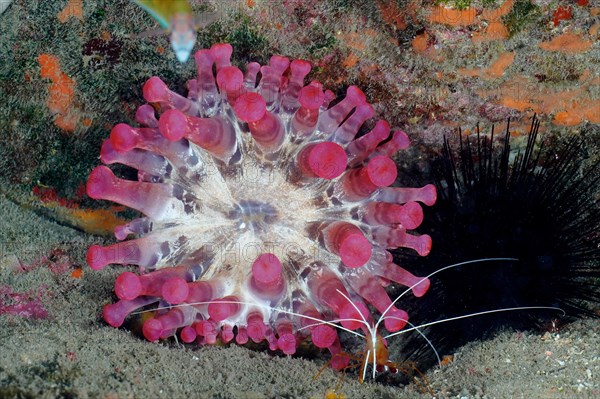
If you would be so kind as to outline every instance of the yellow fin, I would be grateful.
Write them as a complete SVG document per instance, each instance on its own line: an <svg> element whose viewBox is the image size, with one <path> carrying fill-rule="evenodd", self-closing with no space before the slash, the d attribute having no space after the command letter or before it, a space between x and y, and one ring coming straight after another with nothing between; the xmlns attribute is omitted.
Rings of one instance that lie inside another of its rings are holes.
<svg viewBox="0 0 600 399"><path fill-rule="evenodd" d="M189 2L186 0L133 0L133 2L137 4L142 8L152 15L152 17L156 19L164 29L169 29L172 19L175 14L186 14L191 15L192 11Z"/></svg>

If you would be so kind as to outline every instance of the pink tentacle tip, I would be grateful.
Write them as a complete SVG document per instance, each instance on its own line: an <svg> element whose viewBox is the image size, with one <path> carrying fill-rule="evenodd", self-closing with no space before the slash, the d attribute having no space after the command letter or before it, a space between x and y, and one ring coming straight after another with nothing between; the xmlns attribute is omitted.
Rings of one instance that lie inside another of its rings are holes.
<svg viewBox="0 0 600 399"><path fill-rule="evenodd" d="M328 227L325 233L326 241L333 252L339 255L343 264L350 268L355 268L360 267L368 262L372 254L372 244L364 235L360 229L352 224L348 223L335 223Z"/></svg>
<svg viewBox="0 0 600 399"><path fill-rule="evenodd" d="M88 179L86 187L86 192L89 197L95 199L102 199L105 192L113 183L116 178L111 170L107 167L102 165L96 167L91 173Z"/></svg>
<svg viewBox="0 0 600 399"><path fill-rule="evenodd" d="M410 139L406 133L404 131L398 130L393 133L393 136L392 141L396 144L398 149L406 149L409 147L410 143Z"/></svg>
<svg viewBox="0 0 600 399"><path fill-rule="evenodd" d="M400 150L408 148L410 144L410 140L406 133L400 130L397 130L392 135L392 139L388 142L378 148L377 153L388 156L392 156Z"/></svg>
<svg viewBox="0 0 600 399"><path fill-rule="evenodd" d="M115 126L111 131L110 136L110 140L115 149L120 152L124 152L128 151L132 149L138 144L139 140L138 135L132 127L124 123L120 123Z"/></svg>
<svg viewBox="0 0 600 399"><path fill-rule="evenodd" d="M212 66L213 61L211 56L210 53L210 49L200 49L194 53L194 57L196 64L204 67L205 66L211 65Z"/></svg>
<svg viewBox="0 0 600 399"><path fill-rule="evenodd" d="M247 332L245 328L240 326L239 328L238 326L238 330L237 334L235 338L238 345L245 345L248 341L248 337L249 339Z"/></svg>
<svg viewBox="0 0 600 399"><path fill-rule="evenodd" d="M219 70L223 67L230 65L230 59L233 52L233 48L230 44L226 43L222 43L218 44L214 44L210 49L210 56L217 66L217 70Z"/></svg>
<svg viewBox="0 0 600 399"><path fill-rule="evenodd" d="M110 164L114 162L116 158L116 150L110 141L111 140L105 140L102 145L101 147L100 158L102 162L106 164Z"/></svg>
<svg viewBox="0 0 600 399"><path fill-rule="evenodd" d="M234 110L236 114L242 121L250 123L252 122L256 122L262 119L266 113L266 101L259 93L246 93L237 99L234 105Z"/></svg>
<svg viewBox="0 0 600 399"><path fill-rule="evenodd" d="M158 77L154 76L149 79L144 85L142 90L143 94L145 100L152 103L155 102L164 102L168 101L169 97L169 90L166 84Z"/></svg>
<svg viewBox="0 0 600 399"><path fill-rule="evenodd" d="M87 250L86 260L87 264L94 270L100 270L106 266L106 265L110 263L106 261L104 254L103 248L98 245L93 245Z"/></svg>
<svg viewBox="0 0 600 399"><path fill-rule="evenodd" d="M386 314L384 318L384 325L386 329L390 332L395 332L399 331L405 327L408 321L408 313L393 306Z"/></svg>
<svg viewBox="0 0 600 399"><path fill-rule="evenodd" d="M273 55L270 59L269 66L270 66L275 70L277 74L282 75L286 70L290 64L289 58L277 55Z"/></svg>
<svg viewBox="0 0 600 399"><path fill-rule="evenodd" d="M335 370L339 371L345 369L349 365L351 360L349 357L345 356L337 356L333 355L332 358L331 363L331 367Z"/></svg>
<svg viewBox="0 0 600 399"><path fill-rule="evenodd" d="M198 335L195 329L195 327L190 326L186 326L182 328L180 332L180 336L181 340L185 343L191 343L195 341Z"/></svg>
<svg viewBox="0 0 600 399"><path fill-rule="evenodd" d="M282 279L282 265L278 258L273 253L266 253L260 255L255 261L252 266L252 274L257 284L262 288L267 288L275 286L281 283Z"/></svg>
<svg viewBox="0 0 600 399"><path fill-rule="evenodd" d="M297 344L296 339L294 335L290 333L285 333L278 338L277 341L278 348L284 353L288 355L292 355L296 352Z"/></svg>
<svg viewBox="0 0 600 399"><path fill-rule="evenodd" d="M113 327L120 327L123 323L128 313L120 312L118 304L106 304L103 309L103 317L106 322Z"/></svg>
<svg viewBox="0 0 600 399"><path fill-rule="evenodd" d="M423 222L424 216L422 208L417 202L408 202L398 210L398 219L399 223L403 225L406 229L411 230L416 228Z"/></svg>
<svg viewBox="0 0 600 399"><path fill-rule="evenodd" d="M162 114L158 122L158 126L159 130L164 137L171 141L178 141L186 135L188 134L188 122L184 113L175 109L168 110Z"/></svg>
<svg viewBox="0 0 600 399"><path fill-rule="evenodd" d="M311 333L312 340L316 347L323 348L327 348L331 346L336 340L338 336L336 330L332 327L328 325L320 325L313 328Z"/></svg>
<svg viewBox="0 0 600 399"><path fill-rule="evenodd" d="M188 296L189 292L189 289L187 281L178 277L174 277L169 279L164 282L161 288L161 295L168 303L173 304L179 304L184 302Z"/></svg>
<svg viewBox="0 0 600 399"><path fill-rule="evenodd" d="M346 98L350 99L351 102L356 106L366 103L366 96L363 91L356 86L349 86L346 93Z"/></svg>
<svg viewBox="0 0 600 399"><path fill-rule="evenodd" d="M430 253L432 246L432 240L429 235L413 236L411 235L410 241L408 239L405 246L413 249L421 256L426 256Z"/></svg>
<svg viewBox="0 0 600 399"><path fill-rule="evenodd" d="M196 331L198 335L206 338L212 341L214 338L216 341L216 336L218 332L214 322L206 320L202 320L196 324Z"/></svg>
<svg viewBox="0 0 600 399"><path fill-rule="evenodd" d="M139 277L133 273L129 272L122 272L117 278L115 282L115 294L121 299L128 300L132 300L136 298L141 294L142 290L142 285Z"/></svg>
<svg viewBox="0 0 600 399"><path fill-rule="evenodd" d="M427 292L430 287L430 280L426 278L424 279L420 279L420 281L417 285L412 288L413 295L416 297L422 297Z"/></svg>
<svg viewBox="0 0 600 399"><path fill-rule="evenodd" d="M433 206L435 203L437 199L437 191L435 185L431 184L428 184L421 189L421 197L420 201L429 206Z"/></svg>
<svg viewBox="0 0 600 399"><path fill-rule="evenodd" d="M372 246L368 239L366 239L362 233L358 233L352 234L352 233L345 236L340 242L339 251L342 262L348 267L353 268L360 267L367 263L371 256Z"/></svg>
<svg viewBox="0 0 600 399"><path fill-rule="evenodd" d="M397 169L395 163L389 158L385 156L376 156L370 160L367 166L367 173L371 182L378 187L387 187L395 181L397 177Z"/></svg>
<svg viewBox="0 0 600 399"><path fill-rule="evenodd" d="M263 321L262 316L256 315L250 315L247 320L247 331L248 337L256 343L261 342L266 336L267 328Z"/></svg>
<svg viewBox="0 0 600 399"><path fill-rule="evenodd" d="M145 321L143 325L142 330L144 336L147 340L152 342L156 341L161 338L161 336L164 330L161 322L158 319L154 318Z"/></svg>
<svg viewBox="0 0 600 399"><path fill-rule="evenodd" d="M244 78L242 71L237 68L238 67L229 66L223 68L217 73L217 77L216 81L221 91L225 92L227 94L227 98L230 103L234 102L240 95L244 94L243 84Z"/></svg>
<svg viewBox="0 0 600 399"><path fill-rule="evenodd" d="M221 331L221 332L220 336L223 343L227 343L233 340L235 335L234 334L232 326L228 325L224 325Z"/></svg>
<svg viewBox="0 0 600 399"><path fill-rule="evenodd" d="M322 142L314 144L309 144L306 148L302 150L298 156L298 161L304 174L319 177L325 179L333 179L341 175L347 167L347 155L343 148L336 143L330 142Z"/></svg>
<svg viewBox="0 0 600 399"><path fill-rule="evenodd" d="M290 69L292 73L292 75L300 76L303 78L310 73L311 69L312 69L311 65L308 61L302 60L293 60L290 64Z"/></svg>
<svg viewBox="0 0 600 399"><path fill-rule="evenodd" d="M355 330L362 327L365 327L365 319L367 322L371 319L370 312L364 303L360 302L355 302L353 303L346 303L341 310L338 316L342 320L340 323L342 326L351 330Z"/></svg>
<svg viewBox="0 0 600 399"><path fill-rule="evenodd" d="M148 127L157 127L157 122L154 108L148 104L144 104L139 107L136 112L135 118L137 122Z"/></svg>
<svg viewBox="0 0 600 399"><path fill-rule="evenodd" d="M308 85L302 88L299 94L298 101L300 102L301 106L311 110L318 110L326 99L321 86Z"/></svg>
<svg viewBox="0 0 600 399"><path fill-rule="evenodd" d="M237 313L240 308L240 305L232 302L235 302L239 300L235 297L224 297L224 298L213 300L208 306L208 312L211 318L217 322L225 320L231 316Z"/></svg>

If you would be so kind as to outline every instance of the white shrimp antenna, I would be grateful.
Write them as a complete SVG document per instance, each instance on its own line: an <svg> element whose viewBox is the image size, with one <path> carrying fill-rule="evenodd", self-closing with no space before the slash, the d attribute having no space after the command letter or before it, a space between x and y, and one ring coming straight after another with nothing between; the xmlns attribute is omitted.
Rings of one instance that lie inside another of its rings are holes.
<svg viewBox="0 0 600 399"><path fill-rule="evenodd" d="M410 328L392 333L387 335L383 338L388 338L408 332L415 330L419 331L420 328L424 328L430 326L442 323L481 315L504 312L524 310L553 310L562 312L563 317L567 314L563 309L555 307L535 306L529 306L527 307L519 307L505 308L485 311L473 313L465 315L453 317L422 324L418 326L411 326Z"/></svg>
<svg viewBox="0 0 600 399"><path fill-rule="evenodd" d="M432 343L420 329L421 328L427 326L425 325L416 326L409 321L398 317L392 316L388 316L388 318L406 322L408 324L412 327L406 330L401 331L415 331L422 336L422 337L432 349L436 357L439 366L441 366L441 359L438 352ZM382 338L386 339L397 334L389 334Z"/></svg>
<svg viewBox="0 0 600 399"><path fill-rule="evenodd" d="M379 325L386 317L386 315L399 299L409 292L415 287L423 282L429 278L443 271L465 265L470 264L483 262L498 261L518 261L518 258L483 258L481 259L472 260L456 263L439 269L422 278L417 282L409 287L405 290L391 302L382 314L378 320L375 324L375 328L377 329Z"/></svg>

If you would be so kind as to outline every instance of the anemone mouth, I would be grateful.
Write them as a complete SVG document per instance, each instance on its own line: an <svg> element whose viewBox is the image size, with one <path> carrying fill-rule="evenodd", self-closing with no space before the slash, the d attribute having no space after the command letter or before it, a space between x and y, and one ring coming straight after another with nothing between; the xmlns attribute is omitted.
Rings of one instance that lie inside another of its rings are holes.
<svg viewBox="0 0 600 399"><path fill-rule="evenodd" d="M237 218L241 230L248 227L254 230L263 231L269 228L270 226L279 221L279 212L274 206L269 203L250 200L241 200L237 202L237 209L230 214L233 219Z"/></svg>

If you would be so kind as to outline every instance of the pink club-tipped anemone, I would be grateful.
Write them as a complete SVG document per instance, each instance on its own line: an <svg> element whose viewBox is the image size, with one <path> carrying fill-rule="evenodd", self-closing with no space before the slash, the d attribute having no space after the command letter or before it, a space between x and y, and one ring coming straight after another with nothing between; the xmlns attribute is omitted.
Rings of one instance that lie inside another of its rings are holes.
<svg viewBox="0 0 600 399"><path fill-rule="evenodd" d="M137 210L146 215L117 228L114 235L122 242L104 247L94 245L88 251L87 262L95 271L109 264L139 264L140 275L125 271L115 281L115 293L121 300L104 308L104 318L111 326L119 327L128 315L141 308L159 308L151 319L145 321L142 330L147 340L154 341L176 335L185 343L268 341L270 349L293 355L299 343L310 334L315 345L335 353L341 350L336 328L314 320L342 320L340 324L349 330L365 327L354 319L372 319L367 304L386 314L385 328L393 332L403 328L409 315L392 305L384 287L391 281L411 288L416 297L424 295L430 284L395 264L387 249L405 247L427 256L432 244L429 236L410 233L424 220L421 204L432 205L437 197L433 185L413 188L391 187L398 175L392 155L408 146L408 138L402 130L391 133L388 123L380 119L368 133L357 137L360 127L375 114L362 91L354 86L348 88L345 98L330 107L334 95L317 82L303 83L311 68L307 62L274 55L267 66L249 63L244 74L230 63L232 46L220 43L195 54L198 76L188 82L189 93L187 98L171 91L159 77L151 77L143 87L144 97L150 104L140 106L135 117L141 128L118 123L102 146L101 159L104 164L123 164L138 170L138 182L117 178L107 166L98 166L90 175L86 191L91 198L111 200ZM343 356L333 366L343 367Z"/></svg>

